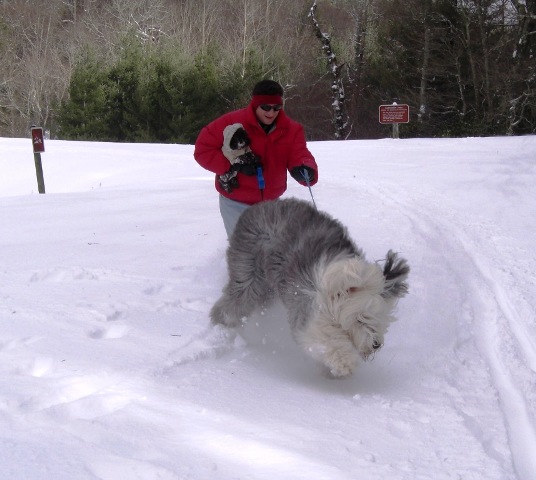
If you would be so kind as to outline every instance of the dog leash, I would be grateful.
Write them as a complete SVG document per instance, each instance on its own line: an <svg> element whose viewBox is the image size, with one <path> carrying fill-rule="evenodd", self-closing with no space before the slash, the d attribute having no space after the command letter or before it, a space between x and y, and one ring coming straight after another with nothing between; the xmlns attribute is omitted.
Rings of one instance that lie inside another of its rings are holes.
<svg viewBox="0 0 536 480"><path fill-rule="evenodd" d="M264 197L265 181L263 174L262 167L258 165L257 170L257 180L259 188L261 192L261 198L263 201Z"/></svg>
<svg viewBox="0 0 536 480"><path fill-rule="evenodd" d="M305 180L307 186L309 190L311 196L312 202L316 210L318 210L318 209L315 202L310 183L310 179L309 174L305 168L301 171L301 172Z"/></svg>

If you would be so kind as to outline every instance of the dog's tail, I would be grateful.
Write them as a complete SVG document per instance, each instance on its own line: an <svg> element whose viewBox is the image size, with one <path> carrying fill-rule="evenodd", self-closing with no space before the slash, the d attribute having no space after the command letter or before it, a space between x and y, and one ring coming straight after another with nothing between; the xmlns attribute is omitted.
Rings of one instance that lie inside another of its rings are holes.
<svg viewBox="0 0 536 480"><path fill-rule="evenodd" d="M399 298L405 296L408 292L408 285L406 281L410 270L409 266L406 260L397 256L399 255L391 250L390 249L386 256L383 272L385 280L385 288L381 295L385 298Z"/></svg>

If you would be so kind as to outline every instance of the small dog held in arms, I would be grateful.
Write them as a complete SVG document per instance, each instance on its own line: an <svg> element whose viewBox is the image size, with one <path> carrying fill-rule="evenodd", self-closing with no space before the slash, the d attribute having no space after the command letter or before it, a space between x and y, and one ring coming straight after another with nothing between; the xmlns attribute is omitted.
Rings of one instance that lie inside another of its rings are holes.
<svg viewBox="0 0 536 480"><path fill-rule="evenodd" d="M259 157L253 153L250 147L250 139L242 124L236 123L225 127L223 134L223 140L222 153L230 161L230 167L228 171L218 177L218 181L224 190L229 193L239 187L237 176L239 170L248 175L253 175L257 173L257 167L261 166Z"/></svg>
<svg viewBox="0 0 536 480"><path fill-rule="evenodd" d="M366 261L362 252L349 237L345 227L326 213L320 212L307 202L290 198L259 203L249 208L242 214L230 239L227 256L229 278L222 295L212 308L210 314L212 323L232 327L240 325L255 310L276 297L280 298L288 313L291 330L296 343L308 354L324 365L334 377L350 375L361 360L371 359L382 346L389 324L395 320L392 314L398 299L408 292L407 278L410 270L407 261L391 251L387 253L383 266Z"/></svg>

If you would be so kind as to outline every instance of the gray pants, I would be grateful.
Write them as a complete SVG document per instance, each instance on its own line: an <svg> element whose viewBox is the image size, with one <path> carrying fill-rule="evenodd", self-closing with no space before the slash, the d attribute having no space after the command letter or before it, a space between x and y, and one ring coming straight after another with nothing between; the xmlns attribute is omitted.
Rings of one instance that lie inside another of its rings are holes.
<svg viewBox="0 0 536 480"><path fill-rule="evenodd" d="M220 194L219 203L220 211L227 234L228 238L230 238L233 232L239 217L250 205L243 203L231 200L227 198Z"/></svg>

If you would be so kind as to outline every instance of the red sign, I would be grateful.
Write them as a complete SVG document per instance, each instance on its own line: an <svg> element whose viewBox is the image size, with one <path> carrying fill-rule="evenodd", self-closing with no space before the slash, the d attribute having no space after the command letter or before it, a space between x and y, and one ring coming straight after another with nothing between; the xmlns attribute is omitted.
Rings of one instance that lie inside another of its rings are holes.
<svg viewBox="0 0 536 480"><path fill-rule="evenodd" d="M396 103L392 105L381 105L379 108L379 122L383 124L404 123L409 123L409 106L406 104L397 105Z"/></svg>
<svg viewBox="0 0 536 480"><path fill-rule="evenodd" d="M43 129L40 127L33 127L31 130L32 141L33 145L33 152L36 153L41 153L45 151L44 144Z"/></svg>

